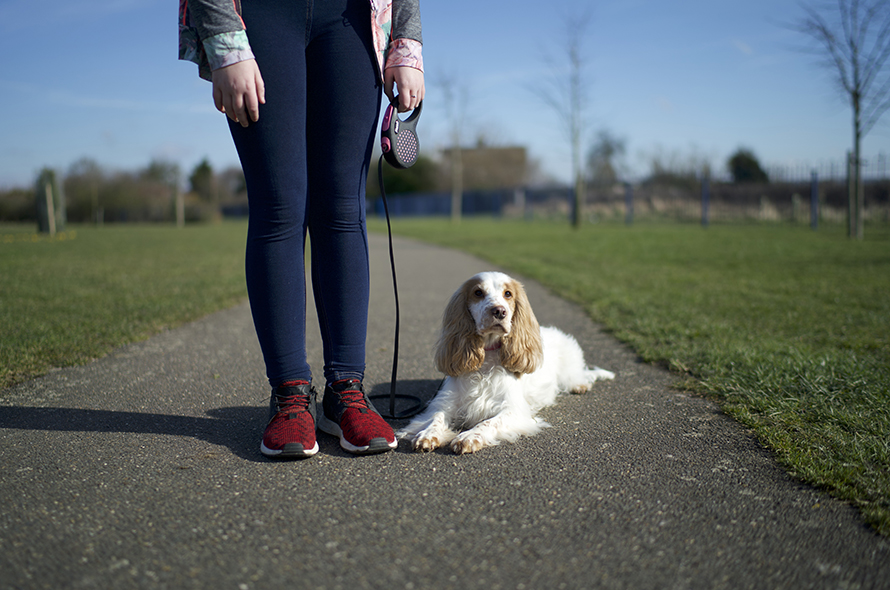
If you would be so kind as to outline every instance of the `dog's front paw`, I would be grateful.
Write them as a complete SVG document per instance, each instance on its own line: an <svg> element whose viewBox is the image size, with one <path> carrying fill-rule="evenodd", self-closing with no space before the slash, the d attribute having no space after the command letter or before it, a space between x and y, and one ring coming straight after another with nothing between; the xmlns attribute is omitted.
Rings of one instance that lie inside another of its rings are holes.
<svg viewBox="0 0 890 590"><path fill-rule="evenodd" d="M413 447L415 451L422 452L430 452L441 446L441 443L435 435L424 433L420 433L413 439Z"/></svg>
<svg viewBox="0 0 890 590"><path fill-rule="evenodd" d="M468 436L460 435L452 441L451 446L452 451L457 454L464 454L477 452L486 446L482 437L477 434L469 434Z"/></svg>

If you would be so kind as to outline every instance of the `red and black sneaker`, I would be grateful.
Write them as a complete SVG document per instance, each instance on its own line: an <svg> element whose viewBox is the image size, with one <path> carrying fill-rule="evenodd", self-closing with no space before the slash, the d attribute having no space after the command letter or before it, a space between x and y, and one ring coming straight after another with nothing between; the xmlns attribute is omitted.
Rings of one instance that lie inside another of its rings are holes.
<svg viewBox="0 0 890 590"><path fill-rule="evenodd" d="M282 384L272 392L270 404L270 419L265 429L261 446L262 455L278 459L296 459L309 457L317 453L319 449L316 439L315 431L316 405L315 401L316 395L314 388L307 381L295 381Z"/></svg>
<svg viewBox="0 0 890 590"><path fill-rule="evenodd" d="M349 452L362 455L386 452L397 447L397 441L393 430L379 414L363 391L361 381L354 379L347 379L334 382L325 388L321 412L318 418L318 428L324 432L339 437L341 447Z"/></svg>

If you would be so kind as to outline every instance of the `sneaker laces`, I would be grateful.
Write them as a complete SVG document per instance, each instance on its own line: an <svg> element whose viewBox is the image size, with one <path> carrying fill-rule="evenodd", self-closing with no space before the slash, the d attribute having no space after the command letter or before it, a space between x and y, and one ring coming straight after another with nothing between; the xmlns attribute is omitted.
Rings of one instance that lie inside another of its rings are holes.
<svg viewBox="0 0 890 590"><path fill-rule="evenodd" d="M356 409L363 413L368 412L368 406L363 392L359 389L348 389L337 393L344 407L349 408Z"/></svg>
<svg viewBox="0 0 890 590"><path fill-rule="evenodd" d="M309 411L310 398L310 394L302 394L298 393L290 395L283 395L276 392L275 397L276 407L277 411L276 415L285 415L296 414Z"/></svg>

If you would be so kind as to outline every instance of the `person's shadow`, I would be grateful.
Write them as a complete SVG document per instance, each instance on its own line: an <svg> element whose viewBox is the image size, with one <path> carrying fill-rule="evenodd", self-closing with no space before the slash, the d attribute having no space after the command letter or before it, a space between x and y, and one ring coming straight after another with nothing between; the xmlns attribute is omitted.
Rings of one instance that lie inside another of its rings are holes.
<svg viewBox="0 0 890 590"><path fill-rule="evenodd" d="M240 406L211 409L202 417L92 409L52 407L0 406L0 428L26 430L61 432L94 432L156 434L197 438L213 444L227 447L237 456L245 460L259 462L268 460L259 453L259 441L268 417L268 404L260 406ZM414 380L397 382L398 395L417 397L422 407L436 394L439 380ZM320 451L330 455L351 456L340 448L336 438L319 432ZM390 390L389 382L373 388L371 395L388 397ZM413 408L404 408L403 404L415 405L412 400L398 399L396 415ZM376 398L374 404L383 414L387 414L388 403ZM406 418L386 419L396 429L408 422Z"/></svg>

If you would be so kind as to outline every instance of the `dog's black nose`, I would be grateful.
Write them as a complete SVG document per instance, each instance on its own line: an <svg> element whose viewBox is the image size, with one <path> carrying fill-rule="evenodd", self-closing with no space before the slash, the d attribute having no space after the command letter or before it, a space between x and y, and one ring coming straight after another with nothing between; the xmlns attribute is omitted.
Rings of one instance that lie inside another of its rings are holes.
<svg viewBox="0 0 890 590"><path fill-rule="evenodd" d="M506 308L502 306L496 306L491 309L491 313L497 320L501 320L505 319L506 315Z"/></svg>

